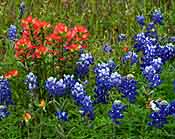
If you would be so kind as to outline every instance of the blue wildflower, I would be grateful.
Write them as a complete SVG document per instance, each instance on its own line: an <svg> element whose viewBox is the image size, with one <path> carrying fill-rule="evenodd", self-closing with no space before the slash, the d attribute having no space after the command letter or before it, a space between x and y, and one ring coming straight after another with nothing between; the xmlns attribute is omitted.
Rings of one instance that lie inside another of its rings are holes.
<svg viewBox="0 0 175 139"><path fill-rule="evenodd" d="M121 83L119 87L119 91L122 93L123 97L128 98L128 99L130 102L134 102L136 100L137 90L136 92L137 88L137 86L136 88L137 83L134 78L134 76L129 74L130 75L126 75L128 76L122 78Z"/></svg>
<svg viewBox="0 0 175 139"><path fill-rule="evenodd" d="M56 116L59 120L66 121L68 120L68 113L60 111L58 111L57 113L56 111Z"/></svg>
<svg viewBox="0 0 175 139"><path fill-rule="evenodd" d="M74 80L74 75L64 75L64 84L65 84L67 89L71 89L74 85L76 82L75 78Z"/></svg>
<svg viewBox="0 0 175 139"><path fill-rule="evenodd" d="M166 116L167 115L165 115L163 110L158 111L160 112L153 112L151 115L150 113L150 118L153 120L147 124L150 126L153 126L158 128L162 128L164 125L168 123Z"/></svg>
<svg viewBox="0 0 175 139"><path fill-rule="evenodd" d="M10 25L9 29L8 30L8 36L9 40L14 41L16 40L17 36L17 29L15 25Z"/></svg>
<svg viewBox="0 0 175 139"><path fill-rule="evenodd" d="M116 100L115 100L112 106L112 110L110 110L108 114L109 114L109 116L115 124L120 124L122 123L117 120L120 119L124 118L124 115L122 113L126 108L127 107L120 102L122 101Z"/></svg>
<svg viewBox="0 0 175 139"><path fill-rule="evenodd" d="M23 14L24 16L25 9L25 5L24 1L21 1L19 8L19 18L22 18Z"/></svg>
<svg viewBox="0 0 175 139"><path fill-rule="evenodd" d="M37 89L39 85L38 86L37 76L35 76L31 71L26 77L25 84L29 87L27 88L31 91Z"/></svg>
<svg viewBox="0 0 175 139"><path fill-rule="evenodd" d="M12 94L8 80L1 78L0 79L0 105L7 105L12 104L13 100L12 102Z"/></svg>
<svg viewBox="0 0 175 139"><path fill-rule="evenodd" d="M110 60L109 59L107 63L106 63L108 68L110 69L110 73L111 73L115 70L117 66L115 62L111 59Z"/></svg>
<svg viewBox="0 0 175 139"><path fill-rule="evenodd" d="M160 10L158 9L154 10L154 12L152 14L152 21L157 24L162 24L164 19L164 18Z"/></svg>
<svg viewBox="0 0 175 139"><path fill-rule="evenodd" d="M146 30L147 28L147 32L145 32L145 34L146 36L156 40L153 41L155 42L156 44L158 40L158 36L156 28L154 23L152 22L148 24Z"/></svg>
<svg viewBox="0 0 175 139"><path fill-rule="evenodd" d="M169 41L173 43L175 43L175 36L173 36L169 38Z"/></svg>
<svg viewBox="0 0 175 139"><path fill-rule="evenodd" d="M169 111L168 109L169 105L167 101L163 100L157 100L153 103L157 106L154 106L158 108L154 109L156 110L152 112L149 117L153 120L147 124L150 126L153 126L157 128L161 128L166 124L168 123L167 118L168 114L169 116Z"/></svg>
<svg viewBox="0 0 175 139"><path fill-rule="evenodd" d="M133 64L138 62L137 58L138 60L138 55L134 52L129 51L126 55L125 54L122 60L124 63L128 61L130 61L130 64L133 65Z"/></svg>
<svg viewBox="0 0 175 139"><path fill-rule="evenodd" d="M111 74L110 79L111 77L111 82L112 86L117 88L121 85L122 81L122 77L121 76L118 72L115 72Z"/></svg>
<svg viewBox="0 0 175 139"><path fill-rule="evenodd" d="M162 59L159 57L157 58L152 60L150 63L154 68L158 74L161 70L163 65Z"/></svg>
<svg viewBox="0 0 175 139"><path fill-rule="evenodd" d="M65 95L66 91L66 84L65 84L63 79L57 80L57 79L53 77L49 77L45 83L45 87L49 94L50 95L56 97L56 96L60 96Z"/></svg>
<svg viewBox="0 0 175 139"><path fill-rule="evenodd" d="M136 20L139 25L144 26L145 22L145 17L142 15L138 16L136 16Z"/></svg>
<svg viewBox="0 0 175 139"><path fill-rule="evenodd" d="M107 53L111 53L112 51L112 47L110 45L106 44L103 46L103 51Z"/></svg>
<svg viewBox="0 0 175 139"><path fill-rule="evenodd" d="M84 53L80 55L80 60L79 58L78 62L76 62L77 67L76 68L76 72L79 78L80 77L81 78L88 74L90 65L93 64L93 58L91 54L88 53L84 54Z"/></svg>
<svg viewBox="0 0 175 139"><path fill-rule="evenodd" d="M94 114L93 110L94 110L91 99L90 100L90 96L87 96L86 91L84 89L83 85L78 82L77 81L73 87L72 86L71 92L73 97L77 104L79 104L81 106L80 111L83 117L84 116L88 116L90 120L93 120L94 118Z"/></svg>
<svg viewBox="0 0 175 139"><path fill-rule="evenodd" d="M169 60L175 57L175 47L171 44L167 44L164 46L160 46L158 50L157 51L157 55L162 58L162 60L164 63Z"/></svg>
<svg viewBox="0 0 175 139"><path fill-rule="evenodd" d="M99 87L101 87L107 90L110 90L112 86L111 87L110 76L111 72L110 74L110 68L109 70L108 64L102 63L103 64L99 64L95 67L94 71L96 75L96 85Z"/></svg>
<svg viewBox="0 0 175 139"><path fill-rule="evenodd" d="M127 38L126 34L121 33L120 35L119 33L118 40L120 42L126 40Z"/></svg>
<svg viewBox="0 0 175 139"><path fill-rule="evenodd" d="M2 105L0 105L0 120L4 119L6 117L11 113L7 111L7 107Z"/></svg>

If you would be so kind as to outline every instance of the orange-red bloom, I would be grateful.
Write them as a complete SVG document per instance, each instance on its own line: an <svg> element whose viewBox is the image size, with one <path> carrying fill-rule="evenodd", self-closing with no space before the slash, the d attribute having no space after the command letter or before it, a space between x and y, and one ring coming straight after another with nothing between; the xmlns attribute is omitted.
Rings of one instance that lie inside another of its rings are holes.
<svg viewBox="0 0 175 139"><path fill-rule="evenodd" d="M128 47L124 47L122 50L124 51L122 52L128 52L129 50L129 48Z"/></svg>
<svg viewBox="0 0 175 139"><path fill-rule="evenodd" d="M27 112L23 115L23 119L26 121L24 122L28 122L32 117L30 113L28 112Z"/></svg>
<svg viewBox="0 0 175 139"><path fill-rule="evenodd" d="M12 70L8 72L4 75L4 78L9 79L13 77L18 76L18 71L16 70Z"/></svg>
<svg viewBox="0 0 175 139"><path fill-rule="evenodd" d="M39 106L40 108L45 109L46 103L44 99L41 99Z"/></svg>

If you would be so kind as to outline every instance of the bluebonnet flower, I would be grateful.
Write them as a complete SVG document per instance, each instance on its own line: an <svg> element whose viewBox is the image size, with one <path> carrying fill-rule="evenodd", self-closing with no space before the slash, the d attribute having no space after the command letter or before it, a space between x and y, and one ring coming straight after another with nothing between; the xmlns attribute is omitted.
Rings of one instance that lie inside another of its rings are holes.
<svg viewBox="0 0 175 139"><path fill-rule="evenodd" d="M29 87L27 88L31 91L34 90L38 88L38 85L37 76L35 76L31 71L26 77L25 84Z"/></svg>
<svg viewBox="0 0 175 139"><path fill-rule="evenodd" d="M107 90L110 90L112 86L111 87L110 76L111 72L110 74L110 68L109 70L108 64L102 63L103 64L99 64L95 67L94 71L96 75L96 85L99 87L103 88Z"/></svg>
<svg viewBox="0 0 175 139"><path fill-rule="evenodd" d="M96 94L95 95L95 99L94 103L102 103L106 104L108 101L108 95L109 97L108 91L110 90L107 90L102 87L96 86L94 90L94 91Z"/></svg>
<svg viewBox="0 0 175 139"><path fill-rule="evenodd" d="M157 111L153 111L150 115L149 117L153 120L147 124L150 126L153 126L157 128L161 128L166 124L168 123L167 118L169 114L169 108L168 110L169 105L167 101L163 100L157 100L153 103L156 105L157 109L154 109Z"/></svg>
<svg viewBox="0 0 175 139"><path fill-rule="evenodd" d="M139 25L144 26L145 22L145 17L142 15L138 16L136 16L136 20Z"/></svg>
<svg viewBox="0 0 175 139"><path fill-rule="evenodd" d="M55 97L56 96L60 96L65 95L66 91L66 84L65 84L63 79L57 80L57 79L53 77L49 77L45 83L45 87L49 94L50 95Z"/></svg>
<svg viewBox="0 0 175 139"><path fill-rule="evenodd" d="M118 40L120 42L126 40L127 38L126 34L121 33L120 35L119 33Z"/></svg>
<svg viewBox="0 0 175 139"><path fill-rule="evenodd" d="M157 58L152 60L150 63L154 68L158 74L161 70L163 65L162 59L159 57Z"/></svg>
<svg viewBox="0 0 175 139"><path fill-rule="evenodd" d="M160 112L154 112L150 114L150 118L153 120L147 124L150 126L153 126L158 128L162 128L164 125L168 123L166 116L166 113L165 115L163 110L158 111Z"/></svg>
<svg viewBox="0 0 175 139"><path fill-rule="evenodd" d="M146 66L143 72L143 74L145 77L149 82L151 88L159 86L161 83L160 76L152 65L148 66Z"/></svg>
<svg viewBox="0 0 175 139"><path fill-rule="evenodd" d="M175 36L173 36L169 38L169 41L173 43L175 42Z"/></svg>
<svg viewBox="0 0 175 139"><path fill-rule="evenodd" d="M144 45L147 40L147 39L144 32L140 32L142 33L138 33L138 34L134 36L134 40L135 42L138 46L136 47L138 50L142 50L140 47L140 49L137 47L140 46L141 48L143 44Z"/></svg>
<svg viewBox="0 0 175 139"><path fill-rule="evenodd" d="M107 103L108 97L109 96L108 92L112 87L117 86L117 82L121 82L117 80L119 79L119 77L117 73L111 73L115 70L116 66L115 62L112 60L110 60L106 63L97 64L97 65L94 69L94 71L96 75L96 85L95 90L94 90L96 94L95 95L95 99L96 97L95 103Z"/></svg>
<svg viewBox="0 0 175 139"><path fill-rule="evenodd" d="M168 60L173 59L171 58L175 57L175 48L172 44L168 44L164 46L159 46L159 49L157 51L157 55L162 58L162 60L164 63Z"/></svg>
<svg viewBox="0 0 175 139"><path fill-rule="evenodd" d="M15 25L10 25L9 29L8 30L8 36L9 40L14 41L16 40L17 36L17 29Z"/></svg>
<svg viewBox="0 0 175 139"><path fill-rule="evenodd" d="M106 44L103 46L103 51L107 53L111 53L112 51L112 47L110 45Z"/></svg>
<svg viewBox="0 0 175 139"><path fill-rule="evenodd" d="M0 105L0 120L4 119L6 117L10 114L10 111L9 113L6 106Z"/></svg>
<svg viewBox="0 0 175 139"><path fill-rule="evenodd" d="M85 96L82 102L82 107L80 109L80 113L84 116L88 116L90 120L93 120L94 118L94 111L93 113L94 109L92 103L92 102L89 96Z"/></svg>
<svg viewBox="0 0 175 139"><path fill-rule="evenodd" d="M86 91L84 89L83 85L78 82L77 81L73 87L72 86L71 92L73 97L77 104L81 105L80 111L83 116L88 116L90 120L93 120L94 119L94 115L92 102L89 96L87 96Z"/></svg>
<svg viewBox="0 0 175 139"><path fill-rule="evenodd" d="M110 69L110 73L111 73L115 70L117 66L115 62L111 59L109 60L108 60L106 64L108 65L106 66Z"/></svg>
<svg viewBox="0 0 175 139"><path fill-rule="evenodd" d="M123 56L122 60L124 63L128 61L130 61L130 63L131 65L135 63L137 63L138 59L138 55L134 52L129 51L125 56L124 54L124 58Z"/></svg>
<svg viewBox="0 0 175 139"><path fill-rule="evenodd" d="M127 75L126 77L122 77L121 83L119 87L120 94L121 92L123 96L123 97L128 98L128 99L130 102L134 102L136 99L137 91L136 91L137 89L136 84L137 86L137 82L135 80L133 75Z"/></svg>
<svg viewBox="0 0 175 139"><path fill-rule="evenodd" d="M77 82L75 84L71 89L71 93L74 99L77 103L81 105L82 100L83 100L86 95L86 93L84 89L83 85Z"/></svg>
<svg viewBox="0 0 175 139"><path fill-rule="evenodd" d="M170 102L167 108L168 110L168 114L174 116L175 116L175 100L174 100Z"/></svg>
<svg viewBox="0 0 175 139"><path fill-rule="evenodd" d="M84 54L84 53L80 55L80 58L76 64L77 64L76 71L76 72L79 78L80 77L81 78L88 74L89 70L89 67L92 63L93 65L93 58L91 54L88 53Z"/></svg>
<svg viewBox="0 0 175 139"><path fill-rule="evenodd" d="M156 28L154 23L152 22L148 24L146 30L147 28L147 32L145 32L145 35L148 37L155 39L155 43L157 43L158 39L158 36Z"/></svg>
<svg viewBox="0 0 175 139"><path fill-rule="evenodd" d="M112 86L117 88L121 85L122 81L122 77L121 76L118 72L115 72L111 74L110 79L111 77L111 82Z"/></svg>
<svg viewBox="0 0 175 139"><path fill-rule="evenodd" d="M74 85L76 82L75 78L74 80L74 75L64 75L64 84L65 84L67 89L71 89Z"/></svg>
<svg viewBox="0 0 175 139"><path fill-rule="evenodd" d="M24 1L21 1L19 8L19 18L22 18L23 14L24 16L25 9L25 5Z"/></svg>
<svg viewBox="0 0 175 139"><path fill-rule="evenodd" d="M127 107L120 102L122 101L116 100L115 100L112 106L112 108L109 112L109 114L108 112L109 116L115 124L120 124L122 123L117 120L124 118L124 115L122 113L126 108Z"/></svg>
<svg viewBox="0 0 175 139"><path fill-rule="evenodd" d="M7 105L12 104L13 100L12 102L12 94L9 83L7 79L0 78L0 105Z"/></svg>
<svg viewBox="0 0 175 139"><path fill-rule="evenodd" d="M55 113L57 118L60 120L65 121L69 120L68 119L68 113L60 111L59 111Z"/></svg>
<svg viewBox="0 0 175 139"><path fill-rule="evenodd" d="M164 19L164 18L160 10L158 9L154 10L154 12L152 14L152 21L157 24L162 24Z"/></svg>

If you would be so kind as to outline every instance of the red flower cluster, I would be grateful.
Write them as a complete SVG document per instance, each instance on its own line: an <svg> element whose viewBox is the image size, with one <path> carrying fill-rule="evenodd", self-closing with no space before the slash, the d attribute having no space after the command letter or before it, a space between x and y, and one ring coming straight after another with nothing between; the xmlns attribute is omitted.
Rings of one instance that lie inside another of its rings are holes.
<svg viewBox="0 0 175 139"><path fill-rule="evenodd" d="M82 48L86 48L87 47L83 44L88 38L89 34L87 29L83 26L78 25L73 28L69 28L63 23L59 23L54 26L56 27L53 27L48 23L44 21L41 21L36 18L32 18L32 15L21 21L21 25L23 29L23 32L20 39L18 40L17 41L15 45L16 55L15 55L17 59L21 60L30 59L38 59L42 57L42 55L51 54L58 57L58 59L63 59L64 55L63 56L63 51L69 52L78 51ZM50 32L52 33L47 33Z"/></svg>
<svg viewBox="0 0 175 139"><path fill-rule="evenodd" d="M12 70L8 72L3 76L3 77L7 79L11 79L10 78L18 76L18 74L19 74L17 70Z"/></svg>

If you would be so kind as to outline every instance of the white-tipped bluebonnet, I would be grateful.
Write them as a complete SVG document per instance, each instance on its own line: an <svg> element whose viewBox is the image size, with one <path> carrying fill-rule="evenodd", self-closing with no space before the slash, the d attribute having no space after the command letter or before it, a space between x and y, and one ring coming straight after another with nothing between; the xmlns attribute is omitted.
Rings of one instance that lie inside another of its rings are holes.
<svg viewBox="0 0 175 139"><path fill-rule="evenodd" d="M9 40L14 41L16 40L17 36L17 29L15 25L10 25L10 27L8 29L8 36Z"/></svg>
<svg viewBox="0 0 175 139"><path fill-rule="evenodd" d="M35 75L31 72L26 76L25 84L29 87L27 88L31 91L37 89L39 85L38 84L37 76Z"/></svg>
<svg viewBox="0 0 175 139"><path fill-rule="evenodd" d="M130 75L123 77L122 76L122 81L119 87L119 90L121 94L122 92L122 96L126 98L131 102L134 102L136 99L137 93L136 89L137 91L137 85L136 87L137 83L133 76L128 76Z"/></svg>
<svg viewBox="0 0 175 139"><path fill-rule="evenodd" d="M76 70L77 76L81 78L88 74L89 70L91 64L93 64L93 58L91 54L89 53L84 54L84 53L80 55L80 59L76 63L77 67L76 65Z"/></svg>
<svg viewBox="0 0 175 139"><path fill-rule="evenodd" d="M86 116L91 120L95 119L94 118L94 111L93 113L94 110L90 96L85 96L83 100L82 101L82 107L80 109L80 113L84 116Z"/></svg>
<svg viewBox="0 0 175 139"><path fill-rule="evenodd" d="M122 77L121 76L118 72L115 72L111 74L110 79L111 77L111 82L112 86L117 88L121 85L122 81Z"/></svg>
<svg viewBox="0 0 175 139"><path fill-rule="evenodd" d="M143 72L143 74L145 77L149 82L149 84L151 88L156 87L159 85L160 85L161 82L160 77L160 76L152 65L148 66L146 66Z"/></svg>
<svg viewBox="0 0 175 139"><path fill-rule="evenodd" d="M153 120L147 124L150 126L153 126L157 128L161 128L166 124L168 123L166 116L164 113L164 110L160 110L159 112L154 112L150 114L150 118Z"/></svg>
<svg viewBox="0 0 175 139"><path fill-rule="evenodd" d="M157 24L162 24L164 19L163 15L160 10L161 9L155 9L153 13L152 14L152 21Z"/></svg>
<svg viewBox="0 0 175 139"><path fill-rule="evenodd" d="M7 105L12 104L13 100L12 102L12 94L9 83L7 79L0 78L0 105Z"/></svg>
<svg viewBox="0 0 175 139"><path fill-rule="evenodd" d="M171 101L167 107L168 110L168 114L174 116L175 116L175 100Z"/></svg>
<svg viewBox="0 0 175 139"><path fill-rule="evenodd" d="M84 98L86 94L85 89L84 91L84 86L78 82L74 83L76 84L71 88L71 93L75 101L79 104L81 104L81 103Z"/></svg>
<svg viewBox="0 0 175 139"><path fill-rule="evenodd" d="M7 107L3 105L0 105L0 120L2 120L7 117L10 113L9 111L8 113Z"/></svg>
<svg viewBox="0 0 175 139"><path fill-rule="evenodd" d="M98 64L94 69L94 71L96 75L96 86L101 87L99 88L104 88L106 90L110 90L112 86L111 87L110 76L111 72L110 71L110 67L109 69L108 64L104 63L100 64Z"/></svg>
<svg viewBox="0 0 175 139"><path fill-rule="evenodd" d="M145 22L145 17L142 15L138 16L136 16L136 20L139 25L144 26Z"/></svg>
<svg viewBox="0 0 175 139"><path fill-rule="evenodd" d="M159 57L154 59L149 63L154 67L154 68L158 74L161 70L163 65L162 59Z"/></svg>
<svg viewBox="0 0 175 139"><path fill-rule="evenodd" d="M109 60L108 60L106 64L107 64L108 68L110 69L110 73L111 73L115 70L117 66L115 62L111 59Z"/></svg>
<svg viewBox="0 0 175 139"><path fill-rule="evenodd" d="M89 96L87 96L86 91L84 89L83 85L78 82L77 81L73 87L72 86L71 92L73 97L77 104L79 104L81 106L80 111L83 116L88 116L89 119L92 120L94 119L94 115L92 102Z"/></svg>
<svg viewBox="0 0 175 139"><path fill-rule="evenodd" d="M45 83L45 87L49 94L50 95L56 97L56 96L60 96L65 95L66 91L66 84L65 84L63 79L57 80L57 79L53 77L49 77L46 81Z"/></svg>
<svg viewBox="0 0 175 139"><path fill-rule="evenodd" d="M121 122L117 120L124 118L123 111L126 110L126 106L121 103L121 101L117 100L116 99L112 105L112 109L108 112L109 116L111 119L113 123L117 124L121 124Z"/></svg>
<svg viewBox="0 0 175 139"><path fill-rule="evenodd" d="M112 47L110 45L106 44L103 46L103 51L107 53L111 53L112 51Z"/></svg>
<svg viewBox="0 0 175 139"><path fill-rule="evenodd" d="M68 119L68 113L66 112L59 111L55 113L57 118L58 119L63 121L67 121Z"/></svg>
<svg viewBox="0 0 175 139"><path fill-rule="evenodd" d="M134 52L129 51L127 54L126 53L122 59L123 63L127 63L125 62L130 61L130 64L133 65L133 64L138 62L138 55Z"/></svg>
<svg viewBox="0 0 175 139"><path fill-rule="evenodd" d="M74 75L64 75L64 84L65 84L67 89L71 89L74 85L76 82L75 78L74 80Z"/></svg>
<svg viewBox="0 0 175 139"><path fill-rule="evenodd" d="M164 46L159 46L159 49L157 49L157 55L162 58L162 60L164 63L169 60L175 57L175 47L171 44L167 44Z"/></svg>
<svg viewBox="0 0 175 139"><path fill-rule="evenodd" d="M169 38L169 41L173 43L175 43L175 36L173 36Z"/></svg>
<svg viewBox="0 0 175 139"><path fill-rule="evenodd" d="M126 34L121 33L121 34L118 35L118 40L119 42L127 40L127 38Z"/></svg>
<svg viewBox="0 0 175 139"><path fill-rule="evenodd" d="M137 47L135 46L138 50L142 50L143 45L146 43L147 39L147 38L144 32L143 32L136 34L134 37L135 44L139 45ZM142 48L139 48L140 47Z"/></svg>
<svg viewBox="0 0 175 139"><path fill-rule="evenodd" d="M23 14L24 16L25 10L25 5L24 1L21 1L19 8L19 18L22 18Z"/></svg>
<svg viewBox="0 0 175 139"><path fill-rule="evenodd" d="M150 126L152 126L157 128L161 128L166 124L168 123L167 118L170 114L169 111L170 105L167 101L163 100L157 100L153 102L153 105L156 105L153 107L156 107L155 111L153 108L152 110L154 111L150 114L149 118L153 119L152 120L152 121L147 124Z"/></svg>
<svg viewBox="0 0 175 139"><path fill-rule="evenodd" d="M157 43L158 39L158 34L154 23L152 22L148 24L146 29L147 31L145 33L146 36L151 38L154 39L155 39L155 43Z"/></svg>

